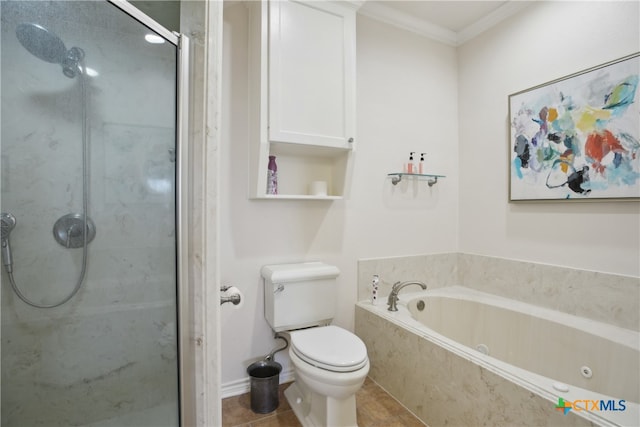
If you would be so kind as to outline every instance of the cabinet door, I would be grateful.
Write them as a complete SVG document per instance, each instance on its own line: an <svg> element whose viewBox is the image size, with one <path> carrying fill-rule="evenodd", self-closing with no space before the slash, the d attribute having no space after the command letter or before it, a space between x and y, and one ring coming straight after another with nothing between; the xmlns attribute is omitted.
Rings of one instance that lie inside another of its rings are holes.
<svg viewBox="0 0 640 427"><path fill-rule="evenodd" d="M269 2L269 141L315 145L351 149L355 136L355 11L334 3L314 1L304 2L282 0Z"/></svg>

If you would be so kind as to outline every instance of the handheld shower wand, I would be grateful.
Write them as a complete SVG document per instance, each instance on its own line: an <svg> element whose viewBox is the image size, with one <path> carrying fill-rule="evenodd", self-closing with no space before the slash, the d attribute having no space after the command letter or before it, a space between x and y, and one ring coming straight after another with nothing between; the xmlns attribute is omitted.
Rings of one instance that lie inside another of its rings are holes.
<svg viewBox="0 0 640 427"><path fill-rule="evenodd" d="M11 249L9 239L10 233L16 224L16 219L12 214L8 213L1 213L0 216L1 240L1 245L2 261L5 268L8 273L12 273L12 265L13 265Z"/></svg>

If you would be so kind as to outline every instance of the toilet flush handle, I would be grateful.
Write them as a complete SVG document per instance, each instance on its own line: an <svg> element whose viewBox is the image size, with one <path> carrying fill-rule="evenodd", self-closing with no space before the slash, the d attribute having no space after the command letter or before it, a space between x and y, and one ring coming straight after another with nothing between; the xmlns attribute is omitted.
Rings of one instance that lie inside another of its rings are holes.
<svg viewBox="0 0 640 427"><path fill-rule="evenodd" d="M283 284L278 284L276 289L272 292L275 294L282 292L285 289Z"/></svg>

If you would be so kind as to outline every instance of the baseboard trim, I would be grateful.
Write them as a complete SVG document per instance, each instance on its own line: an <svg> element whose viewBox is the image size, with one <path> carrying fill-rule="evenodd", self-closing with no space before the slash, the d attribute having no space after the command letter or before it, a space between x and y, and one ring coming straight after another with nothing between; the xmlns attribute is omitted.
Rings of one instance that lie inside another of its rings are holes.
<svg viewBox="0 0 640 427"><path fill-rule="evenodd" d="M239 380L223 383L221 387L221 395L223 399L226 398L236 396L250 392L250 378L246 377ZM286 370L283 370L280 374L279 382L280 384L293 381L294 379L294 370L290 368Z"/></svg>

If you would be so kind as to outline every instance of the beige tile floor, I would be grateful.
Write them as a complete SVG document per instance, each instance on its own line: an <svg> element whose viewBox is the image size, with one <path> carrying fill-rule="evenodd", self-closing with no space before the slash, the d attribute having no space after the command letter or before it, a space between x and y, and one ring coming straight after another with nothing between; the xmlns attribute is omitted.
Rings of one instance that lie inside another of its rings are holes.
<svg viewBox="0 0 640 427"><path fill-rule="evenodd" d="M357 415L359 427L424 427L423 423L414 416L398 402L388 394L373 381L367 378L363 386L356 395ZM222 399L222 413L223 427L296 427L301 426L285 398L283 392L289 384L280 385L279 407L275 411L268 414L256 414L251 411L249 393L238 396Z"/></svg>

